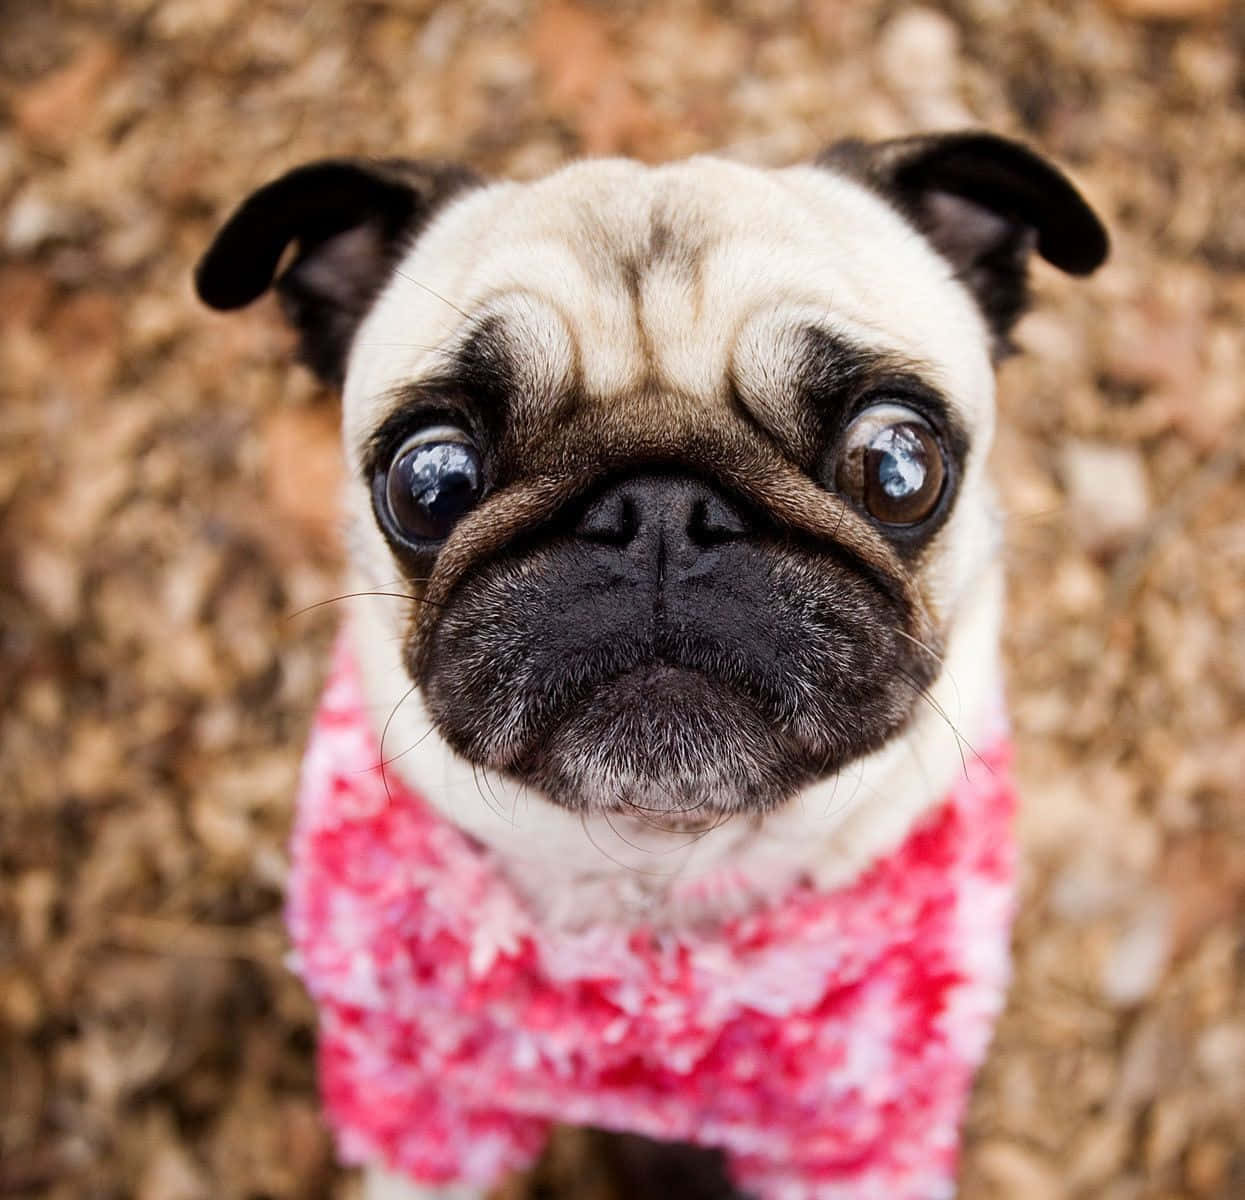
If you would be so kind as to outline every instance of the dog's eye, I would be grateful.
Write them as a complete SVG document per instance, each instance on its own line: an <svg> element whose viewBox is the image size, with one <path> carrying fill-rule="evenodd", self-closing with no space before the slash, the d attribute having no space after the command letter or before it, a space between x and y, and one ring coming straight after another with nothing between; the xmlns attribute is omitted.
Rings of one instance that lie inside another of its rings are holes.
<svg viewBox="0 0 1245 1200"><path fill-rule="evenodd" d="M479 451L465 432L453 426L437 425L422 430L406 440L392 458L385 480L384 499L392 525L402 539L416 544L444 540L457 522L479 501L483 486L482 464Z"/></svg>
<svg viewBox="0 0 1245 1200"><path fill-rule="evenodd" d="M867 409L852 422L842 443L835 471L835 489L866 509L876 520L893 525L913 525L931 515L942 493L946 470L940 446L931 428L916 412L898 404L878 404Z"/></svg>

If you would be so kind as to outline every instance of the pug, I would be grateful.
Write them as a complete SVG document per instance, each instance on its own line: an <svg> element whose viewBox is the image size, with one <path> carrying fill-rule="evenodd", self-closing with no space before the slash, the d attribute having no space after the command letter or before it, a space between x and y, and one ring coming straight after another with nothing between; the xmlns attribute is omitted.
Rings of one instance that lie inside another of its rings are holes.
<svg viewBox="0 0 1245 1200"><path fill-rule="evenodd" d="M1092 272L1108 253L1104 227L1066 177L1028 148L985 132L836 143L812 163L771 170L706 156L656 167L612 158L575 163L533 182L491 182L460 166L407 160L310 162L257 190L224 225L197 269L198 294L214 309L241 309L274 287L305 364L342 393L351 609L303 770L289 915L299 968L320 1008L322 1084L344 1157L367 1166L370 1197L476 1196L537 1156L554 1122L618 1131L642 1173L623 1195L934 1198L953 1191L958 1119L1005 988L1013 863L998 644L1003 597L999 514L984 468L995 422L993 370L1024 307L1031 255L1075 276Z"/></svg>

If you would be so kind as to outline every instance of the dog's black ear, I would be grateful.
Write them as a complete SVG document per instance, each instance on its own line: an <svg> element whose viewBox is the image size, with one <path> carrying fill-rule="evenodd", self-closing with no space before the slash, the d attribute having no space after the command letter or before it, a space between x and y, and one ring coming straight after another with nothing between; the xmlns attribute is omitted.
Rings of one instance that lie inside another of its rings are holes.
<svg viewBox="0 0 1245 1200"><path fill-rule="evenodd" d="M1070 274L1083 275L1094 271L1107 257L1108 239L1104 226L1070 181L1054 166L1021 144L991 134L970 131L900 138L881 142L845 141L831 146L816 161L863 181L894 203L953 265L957 275L973 293L994 334L999 351L1006 349L1009 332L1026 304L1028 255L1034 250L1053 265Z"/></svg>
<svg viewBox="0 0 1245 1200"><path fill-rule="evenodd" d="M298 167L253 193L227 221L198 265L194 276L199 297L212 308L227 310L248 305L270 287L287 246L296 245L293 261L275 282L285 316L299 333L299 356L321 379L340 386L353 333L415 235L445 200L482 181L465 167L402 160L366 161L339 159L318 161Z"/></svg>

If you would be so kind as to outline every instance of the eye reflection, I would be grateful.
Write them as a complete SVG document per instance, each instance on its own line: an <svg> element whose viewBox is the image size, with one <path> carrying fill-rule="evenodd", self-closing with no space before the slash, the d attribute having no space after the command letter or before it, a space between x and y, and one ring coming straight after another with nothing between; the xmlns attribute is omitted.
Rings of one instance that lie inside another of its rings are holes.
<svg viewBox="0 0 1245 1200"><path fill-rule="evenodd" d="M897 425L882 430L870 445L870 455L876 455L876 472L879 484L888 497L898 500L905 499L920 491L928 475L928 461L922 441L909 426Z"/></svg>
<svg viewBox="0 0 1245 1200"><path fill-rule="evenodd" d="M898 404L878 404L864 411L850 425L841 448L835 474L835 487L881 522L894 525L917 524L932 513L942 493L946 470L942 452L932 430L916 412Z"/></svg>
<svg viewBox="0 0 1245 1200"><path fill-rule="evenodd" d="M391 525L403 539L417 545L444 540L458 521L477 504L483 489L482 464L479 452L466 433L454 426L436 426L422 431L406 441L394 456L385 478L384 497Z"/></svg>

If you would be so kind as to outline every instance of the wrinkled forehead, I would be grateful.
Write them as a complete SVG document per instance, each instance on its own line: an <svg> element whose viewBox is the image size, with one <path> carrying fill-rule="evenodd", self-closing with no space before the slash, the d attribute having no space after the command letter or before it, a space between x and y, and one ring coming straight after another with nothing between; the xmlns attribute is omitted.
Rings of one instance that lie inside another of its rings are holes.
<svg viewBox="0 0 1245 1200"><path fill-rule="evenodd" d="M930 383L979 431L989 426L992 376L984 327L971 298L921 236L884 202L859 185L818 166L768 171L708 158L653 168L619 160L580 163L532 184L501 184L479 190L445 211L405 256L356 338L345 383L347 431L355 445L375 426L377 398L438 373L466 336L486 322L503 337L524 403L537 406L570 389L606 402L631 394L670 394L718 403L733 394L780 396L806 350L808 329L822 330L834 340L918 364Z"/></svg>

